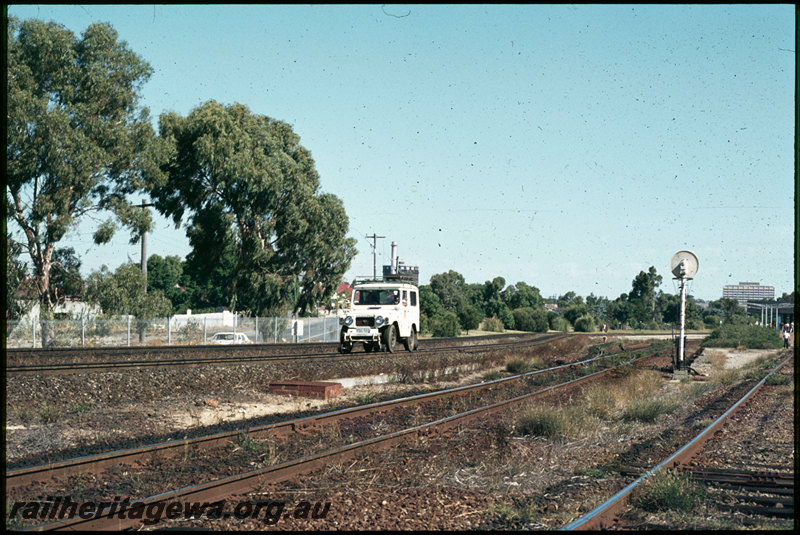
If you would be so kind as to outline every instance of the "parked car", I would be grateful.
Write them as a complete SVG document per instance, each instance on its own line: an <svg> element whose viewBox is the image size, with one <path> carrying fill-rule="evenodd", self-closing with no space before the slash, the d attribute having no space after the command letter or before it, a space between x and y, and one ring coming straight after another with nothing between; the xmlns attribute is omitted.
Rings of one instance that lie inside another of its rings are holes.
<svg viewBox="0 0 800 535"><path fill-rule="evenodd" d="M221 332L214 335L211 340L212 344L228 345L233 344L247 344L252 343L245 333Z"/></svg>

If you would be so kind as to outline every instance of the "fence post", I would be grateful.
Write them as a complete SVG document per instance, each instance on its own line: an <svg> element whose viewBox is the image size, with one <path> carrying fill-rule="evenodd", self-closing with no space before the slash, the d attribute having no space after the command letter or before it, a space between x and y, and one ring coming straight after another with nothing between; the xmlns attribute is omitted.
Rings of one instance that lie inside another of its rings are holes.
<svg viewBox="0 0 800 535"><path fill-rule="evenodd" d="M207 317L204 316L204 320L203 331L204 335L203 336L203 344L205 345L207 342Z"/></svg>
<svg viewBox="0 0 800 535"><path fill-rule="evenodd" d="M258 316L256 316L255 319L255 343L258 343L258 333L259 335L258 326Z"/></svg>
<svg viewBox="0 0 800 535"><path fill-rule="evenodd" d="M171 325L170 316L167 316L168 337L168 345L171 345Z"/></svg>
<svg viewBox="0 0 800 535"><path fill-rule="evenodd" d="M85 347L85 319L81 317L81 338L82 348Z"/></svg>
<svg viewBox="0 0 800 535"><path fill-rule="evenodd" d="M278 327L278 319L279 318L275 317L274 340L274 342L277 343L277 339L278 333L277 335Z"/></svg>
<svg viewBox="0 0 800 535"><path fill-rule="evenodd" d="M38 318L33 318L32 325L33 331L33 347L35 350L36 346L36 324L38 320Z"/></svg>
<svg viewBox="0 0 800 535"><path fill-rule="evenodd" d="M131 323L131 319L130 315L128 315L127 322L127 346L130 347L131 340L130 331Z"/></svg>

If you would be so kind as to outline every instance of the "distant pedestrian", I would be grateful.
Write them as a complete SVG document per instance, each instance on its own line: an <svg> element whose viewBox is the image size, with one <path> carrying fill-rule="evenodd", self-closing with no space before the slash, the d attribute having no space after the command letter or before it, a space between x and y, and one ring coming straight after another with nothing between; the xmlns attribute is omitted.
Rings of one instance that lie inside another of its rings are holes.
<svg viewBox="0 0 800 535"><path fill-rule="evenodd" d="M790 334L788 330L786 330L783 332L784 344L784 348L788 348L789 346L789 340Z"/></svg>

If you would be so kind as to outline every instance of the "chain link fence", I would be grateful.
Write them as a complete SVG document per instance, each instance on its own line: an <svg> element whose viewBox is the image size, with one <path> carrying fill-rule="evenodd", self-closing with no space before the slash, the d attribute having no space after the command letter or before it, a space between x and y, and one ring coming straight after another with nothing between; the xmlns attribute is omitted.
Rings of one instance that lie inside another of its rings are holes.
<svg viewBox="0 0 800 535"><path fill-rule="evenodd" d="M6 348L31 348L42 347L42 341L46 339L48 348L89 347L121 347L173 345L192 345L238 343L338 342L339 318L335 316L299 318L275 317L247 317L235 316L233 321L227 322L217 318L160 318L141 320L131 317L103 319L41 320L7 321ZM231 332L236 336L226 336Z"/></svg>

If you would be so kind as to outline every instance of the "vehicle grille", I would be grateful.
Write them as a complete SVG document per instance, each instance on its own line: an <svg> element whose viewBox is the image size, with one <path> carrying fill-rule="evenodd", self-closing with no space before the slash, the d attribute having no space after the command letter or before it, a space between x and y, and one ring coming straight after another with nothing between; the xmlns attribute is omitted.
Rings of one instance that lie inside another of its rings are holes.
<svg viewBox="0 0 800 535"><path fill-rule="evenodd" d="M373 327L374 325L374 317L369 316L371 317L357 317L355 322L356 326L358 326L365 327L363 326Z"/></svg>

